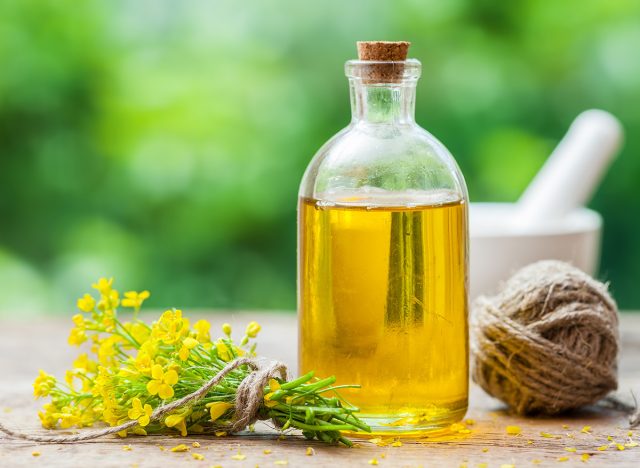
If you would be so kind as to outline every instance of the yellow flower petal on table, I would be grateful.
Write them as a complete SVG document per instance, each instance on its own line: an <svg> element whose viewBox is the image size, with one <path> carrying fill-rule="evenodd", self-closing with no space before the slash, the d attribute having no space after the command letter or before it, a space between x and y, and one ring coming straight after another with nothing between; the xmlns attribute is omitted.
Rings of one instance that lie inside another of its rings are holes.
<svg viewBox="0 0 640 468"><path fill-rule="evenodd" d="M632 441L628 441L630 442L624 443L625 447L629 448L636 447L639 445L638 442Z"/></svg>
<svg viewBox="0 0 640 468"><path fill-rule="evenodd" d="M589 460L590 456L589 454L585 453L581 455L581 461L585 462Z"/></svg>
<svg viewBox="0 0 640 468"><path fill-rule="evenodd" d="M234 455L230 457L234 460L238 460L240 461L246 459L246 455L243 454L239 452L235 455Z"/></svg>
<svg viewBox="0 0 640 468"><path fill-rule="evenodd" d="M540 432L540 435L545 438L560 438L560 436L545 432Z"/></svg>
<svg viewBox="0 0 640 468"><path fill-rule="evenodd" d="M403 445L401 441L398 440L393 442L390 445L393 447L401 447Z"/></svg>
<svg viewBox="0 0 640 468"><path fill-rule="evenodd" d="M193 442L192 445L192 447L196 448L200 448L201 446L199 442Z"/></svg>
<svg viewBox="0 0 640 468"><path fill-rule="evenodd" d="M621 451L625 450L625 446L621 444L617 443L618 444L615 444L617 449L620 451Z"/></svg>
<svg viewBox="0 0 640 468"><path fill-rule="evenodd" d="M282 466L284 465L288 465L288 461L286 460L277 460L273 463L276 465L280 465Z"/></svg>
<svg viewBox="0 0 640 468"><path fill-rule="evenodd" d="M477 422L473 419L466 419L465 422L465 424L469 425L473 425Z"/></svg>
<svg viewBox="0 0 640 468"><path fill-rule="evenodd" d="M270 449L265 449L264 448L263 453L267 455L272 453L272 450Z"/></svg>
<svg viewBox="0 0 640 468"><path fill-rule="evenodd" d="M217 437L226 437L228 435L226 431L218 430L219 431L215 431L214 434Z"/></svg>
<svg viewBox="0 0 640 468"><path fill-rule="evenodd" d="M562 457L557 458L557 461L562 462L568 461L570 457L564 456Z"/></svg>
<svg viewBox="0 0 640 468"><path fill-rule="evenodd" d="M609 448L608 447L607 445L604 445L597 447L597 450L600 451L605 451Z"/></svg>
<svg viewBox="0 0 640 468"><path fill-rule="evenodd" d="M190 448L184 444L180 444L176 446L172 448L171 447L171 452L186 452L190 450Z"/></svg>
<svg viewBox="0 0 640 468"><path fill-rule="evenodd" d="M305 453L306 456L313 456L315 453L314 449L311 447L307 447Z"/></svg>
<svg viewBox="0 0 640 468"><path fill-rule="evenodd" d="M573 453L574 453L578 450L574 447L565 447L565 451Z"/></svg>
<svg viewBox="0 0 640 468"><path fill-rule="evenodd" d="M388 445L389 445L389 440L384 440L381 438L374 438L369 440L369 442L370 442L377 445L377 446L384 447Z"/></svg>
<svg viewBox="0 0 640 468"><path fill-rule="evenodd" d="M371 465L378 465L378 460L375 458L371 459L367 462Z"/></svg>
<svg viewBox="0 0 640 468"><path fill-rule="evenodd" d="M42 454L41 453L37 451L33 451L32 454L32 456L37 457L38 457Z"/></svg>
<svg viewBox="0 0 640 468"><path fill-rule="evenodd" d="M196 460L201 461L205 459L204 455L197 453L192 453L192 457Z"/></svg>
<svg viewBox="0 0 640 468"><path fill-rule="evenodd" d="M512 425L510 425L506 427L506 433L510 435L517 435L521 434L521 428L518 426Z"/></svg>
<svg viewBox="0 0 640 468"><path fill-rule="evenodd" d="M591 430L591 426L585 425L581 430L582 434L583 433L589 434Z"/></svg>
<svg viewBox="0 0 640 468"><path fill-rule="evenodd" d="M232 403L226 402L215 402L208 404L211 420L211 421L215 421L225 414L228 410L234 406Z"/></svg>

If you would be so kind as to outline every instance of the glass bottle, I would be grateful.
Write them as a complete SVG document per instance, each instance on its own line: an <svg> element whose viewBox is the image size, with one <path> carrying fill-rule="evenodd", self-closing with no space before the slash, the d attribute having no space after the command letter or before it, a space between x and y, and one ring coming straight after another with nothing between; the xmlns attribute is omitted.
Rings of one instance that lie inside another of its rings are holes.
<svg viewBox="0 0 640 468"><path fill-rule="evenodd" d="M467 220L468 197L464 179L450 152L433 136L416 124L414 118L416 85L422 69L419 61L411 59L398 61L350 60L345 67L350 86L352 117L350 124L327 142L312 159L304 175L299 192L298 251L299 371L303 373L313 370L320 376L336 375L338 384L360 383L361 388L340 390L347 401L360 408L360 414L376 434L420 433L444 428L464 418L468 397L468 335L467 312L468 241Z"/></svg>

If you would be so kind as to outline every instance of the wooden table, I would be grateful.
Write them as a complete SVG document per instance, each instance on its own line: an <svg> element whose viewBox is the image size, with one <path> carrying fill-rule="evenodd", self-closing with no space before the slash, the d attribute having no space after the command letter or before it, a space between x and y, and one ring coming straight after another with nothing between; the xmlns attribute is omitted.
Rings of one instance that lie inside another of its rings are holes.
<svg viewBox="0 0 640 468"><path fill-rule="evenodd" d="M72 445L45 445L0 437L0 467L28 466L133 466L148 467L166 465L244 467L265 466L372 466L368 463L375 458L379 466L470 467L499 467L504 464L513 464L517 467L530 466L613 466L640 467L640 446L618 450L607 437L621 443L629 441L626 417L610 410L591 408L563 418L529 419L510 416L499 402L488 397L478 387L472 386L469 418L475 420L470 433L443 440L402 440L402 446L380 446L362 439L356 448L351 449L308 442L296 434L282 439L265 426L258 426L255 434L223 438L154 436L145 438L109 438ZM45 317L19 321L4 318L0 323L0 417L6 424L33 432L42 432L35 412L41 403L33 401L31 383L40 368L60 376L78 351L65 343L71 319ZM296 369L296 315L289 313L208 313L200 311L189 316L209 318L216 326L228 320L241 330L248 321L257 318L263 326L258 349L260 354L282 360ZM622 348L620 367L620 394L628 399L632 388L640 393L640 314L623 315L621 324ZM159 448L198 442L201 446L186 453L175 453ZM522 435L506 435L506 425L521 426ZM632 439L640 444L640 428L633 433ZM194 460L191 451L204 455L204 461ZM580 461L583 453L592 455L587 462ZM232 459L239 452L247 457L242 460ZM313 447L313 456L305 455L307 447ZM592 426L588 433L580 432L584 426ZM542 437L541 432L553 434L553 438ZM597 451L599 446L609 446L606 451ZM41 452L37 458L32 455L33 451Z"/></svg>

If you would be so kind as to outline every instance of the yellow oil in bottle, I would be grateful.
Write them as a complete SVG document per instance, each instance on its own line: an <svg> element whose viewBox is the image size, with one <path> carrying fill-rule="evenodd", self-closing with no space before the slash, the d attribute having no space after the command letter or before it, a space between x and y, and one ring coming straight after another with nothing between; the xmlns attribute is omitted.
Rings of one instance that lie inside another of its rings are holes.
<svg viewBox="0 0 640 468"><path fill-rule="evenodd" d="M318 376L336 375L338 384L359 383L361 389L341 389L341 396L360 409L360 415L371 425L375 433L397 433L412 434L444 428L464 417L468 399L467 272L466 204L458 200L420 205L420 199L402 201L402 206L375 206L362 199L331 203L302 198L300 202L299 303L300 333L300 372L315 370Z"/></svg>

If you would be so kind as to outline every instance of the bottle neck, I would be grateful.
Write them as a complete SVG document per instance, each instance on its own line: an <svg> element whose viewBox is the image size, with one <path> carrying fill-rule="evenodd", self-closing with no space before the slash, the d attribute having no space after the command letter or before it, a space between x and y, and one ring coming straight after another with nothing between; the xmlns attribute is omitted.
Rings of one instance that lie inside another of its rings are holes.
<svg viewBox="0 0 640 468"><path fill-rule="evenodd" d="M357 79L350 79L350 90L352 117L352 123L383 124L412 124L415 120L415 100L416 80L404 81L398 83L370 84Z"/></svg>

